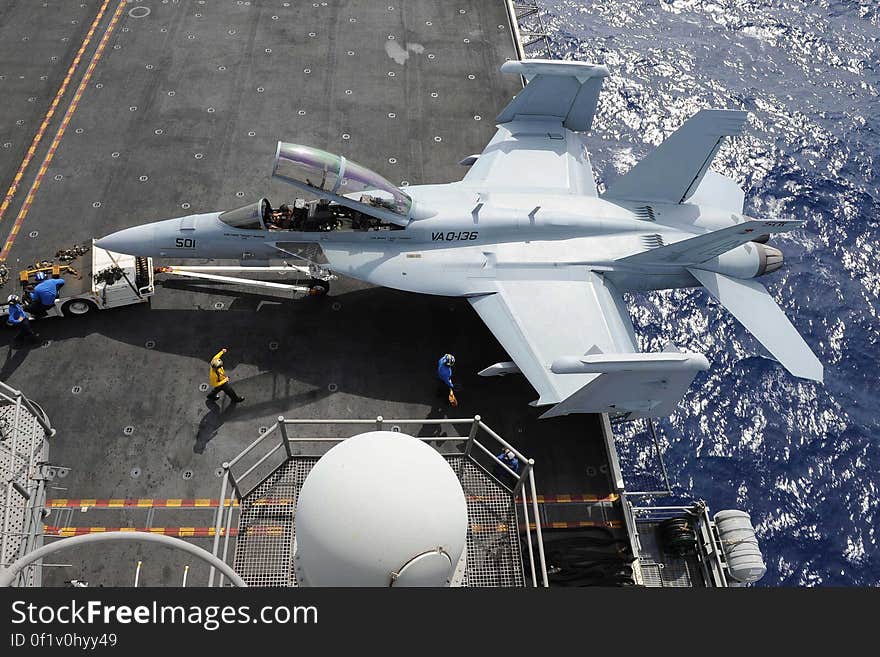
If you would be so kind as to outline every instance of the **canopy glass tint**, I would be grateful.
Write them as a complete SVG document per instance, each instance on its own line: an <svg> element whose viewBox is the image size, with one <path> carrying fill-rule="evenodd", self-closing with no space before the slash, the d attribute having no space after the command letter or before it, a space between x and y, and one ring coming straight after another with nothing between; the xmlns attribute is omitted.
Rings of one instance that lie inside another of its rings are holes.
<svg viewBox="0 0 880 657"><path fill-rule="evenodd" d="M262 230L264 227L261 219L265 219L271 211L268 200L264 198L259 201L239 208L223 212L219 215L219 219L228 225L239 229L258 230Z"/></svg>
<svg viewBox="0 0 880 657"><path fill-rule="evenodd" d="M377 173L343 157L317 149L300 145L279 142L276 158L274 175L293 183L336 196L346 196L356 201L361 200L353 195L363 191L371 198L363 200L369 205L386 210L402 218L408 217L412 204L410 197Z"/></svg>

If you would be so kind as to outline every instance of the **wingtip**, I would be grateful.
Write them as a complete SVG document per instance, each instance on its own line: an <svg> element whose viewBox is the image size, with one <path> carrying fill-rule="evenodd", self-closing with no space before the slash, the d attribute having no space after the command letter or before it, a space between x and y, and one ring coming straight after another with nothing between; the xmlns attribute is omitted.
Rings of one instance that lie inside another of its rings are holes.
<svg viewBox="0 0 880 657"><path fill-rule="evenodd" d="M823 365L819 364L817 369L810 376L806 377L820 384L824 384L824 370Z"/></svg>
<svg viewBox="0 0 880 657"><path fill-rule="evenodd" d="M797 377L813 381L817 383L824 384L824 368L821 362L813 355L812 362L806 362L795 367L785 366L788 371L793 375Z"/></svg>

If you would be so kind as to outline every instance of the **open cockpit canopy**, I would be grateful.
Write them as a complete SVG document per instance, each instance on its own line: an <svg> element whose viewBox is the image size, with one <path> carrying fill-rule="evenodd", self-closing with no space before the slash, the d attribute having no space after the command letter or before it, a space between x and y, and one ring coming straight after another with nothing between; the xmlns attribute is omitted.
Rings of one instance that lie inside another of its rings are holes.
<svg viewBox="0 0 880 657"><path fill-rule="evenodd" d="M303 190L311 192L318 196L395 224L404 225L408 223L413 203L410 197L377 173L344 157L314 148L295 144L279 142L276 152L273 176L284 180Z"/></svg>

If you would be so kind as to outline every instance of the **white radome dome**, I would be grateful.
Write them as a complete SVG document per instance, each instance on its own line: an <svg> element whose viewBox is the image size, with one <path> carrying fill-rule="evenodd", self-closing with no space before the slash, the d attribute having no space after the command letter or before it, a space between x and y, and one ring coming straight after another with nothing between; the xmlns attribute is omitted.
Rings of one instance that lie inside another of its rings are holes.
<svg viewBox="0 0 880 657"><path fill-rule="evenodd" d="M333 447L315 464L304 483L297 501L295 521L295 565L298 584L308 586L448 586L465 549L468 520L465 496L457 477L445 459L434 449L420 440L399 432L375 431L354 436Z"/></svg>

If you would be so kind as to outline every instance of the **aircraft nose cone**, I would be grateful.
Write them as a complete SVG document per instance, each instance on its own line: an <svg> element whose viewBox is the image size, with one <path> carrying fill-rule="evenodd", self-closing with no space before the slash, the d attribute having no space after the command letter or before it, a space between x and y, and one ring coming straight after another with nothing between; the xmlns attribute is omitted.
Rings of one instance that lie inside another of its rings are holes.
<svg viewBox="0 0 880 657"><path fill-rule="evenodd" d="M100 248L113 252L137 256L149 256L154 255L154 232L152 226L147 225L129 228L121 230L96 240L95 244Z"/></svg>

